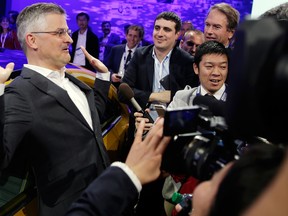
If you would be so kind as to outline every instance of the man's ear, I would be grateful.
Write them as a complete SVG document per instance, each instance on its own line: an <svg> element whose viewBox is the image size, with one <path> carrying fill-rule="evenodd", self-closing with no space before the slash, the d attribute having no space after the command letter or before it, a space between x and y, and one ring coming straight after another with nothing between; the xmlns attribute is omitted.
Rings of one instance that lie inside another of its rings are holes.
<svg viewBox="0 0 288 216"><path fill-rule="evenodd" d="M229 33L228 38L230 42L233 37L235 32L235 30L229 30L228 33Z"/></svg>
<svg viewBox="0 0 288 216"><path fill-rule="evenodd" d="M25 38L26 40L27 47L28 46L32 48L32 49L36 49L38 48L37 43L37 41L35 35L34 35L30 33L28 33Z"/></svg>
<svg viewBox="0 0 288 216"><path fill-rule="evenodd" d="M193 63L193 67L195 74L199 75L197 74L199 74L199 69L197 65L195 64L197 63Z"/></svg>

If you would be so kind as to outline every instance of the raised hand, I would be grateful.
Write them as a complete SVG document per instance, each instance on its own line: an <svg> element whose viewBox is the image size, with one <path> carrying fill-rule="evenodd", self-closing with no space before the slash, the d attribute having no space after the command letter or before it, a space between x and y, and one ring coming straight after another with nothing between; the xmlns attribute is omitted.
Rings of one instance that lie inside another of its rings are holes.
<svg viewBox="0 0 288 216"><path fill-rule="evenodd" d="M80 47L83 52L85 56L88 60L91 65L97 70L97 72L103 73L107 73L108 72L108 68L98 59L89 54L86 49L82 46L80 46Z"/></svg>
<svg viewBox="0 0 288 216"><path fill-rule="evenodd" d="M14 68L15 64L12 62L11 62L7 64L5 68L4 68L0 66L0 83L3 84L7 81L11 74Z"/></svg>
<svg viewBox="0 0 288 216"><path fill-rule="evenodd" d="M171 138L172 137L163 137L163 131L164 119L160 118L155 124L142 142L142 136L145 123L142 121L139 126L137 131L135 137L133 144L130 150L125 163L127 164L136 175L142 184L145 184L157 179L160 175L160 168L162 159L162 155L168 144Z"/></svg>

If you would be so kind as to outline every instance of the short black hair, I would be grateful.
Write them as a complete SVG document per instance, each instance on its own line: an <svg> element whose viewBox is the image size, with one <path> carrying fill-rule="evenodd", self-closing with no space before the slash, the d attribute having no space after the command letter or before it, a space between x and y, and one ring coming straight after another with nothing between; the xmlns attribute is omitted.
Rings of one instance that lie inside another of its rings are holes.
<svg viewBox="0 0 288 216"><path fill-rule="evenodd" d="M240 215L259 197L262 192L271 182L277 174L279 169L285 158L285 149L271 144L253 144L253 146L248 147L248 148L240 158L240 159L234 162L226 175L220 184L214 200L214 204L211 209L209 216L215 216L219 215L224 216L235 216ZM229 208L225 207L229 206Z"/></svg>
<svg viewBox="0 0 288 216"><path fill-rule="evenodd" d="M80 16L85 16L88 22L90 20L90 16L86 13L82 12L78 14L77 13L76 19L77 21Z"/></svg>
<svg viewBox="0 0 288 216"><path fill-rule="evenodd" d="M199 65L201 61L203 56L207 54L213 54L226 55L229 63L229 57L228 52L224 45L222 43L215 41L206 41L197 47L196 52L194 58L194 62L197 66L199 69Z"/></svg>
<svg viewBox="0 0 288 216"><path fill-rule="evenodd" d="M288 20L288 2L281 4L268 10L261 15L260 14L259 18L272 17L277 19L278 20Z"/></svg>
<svg viewBox="0 0 288 216"><path fill-rule="evenodd" d="M101 25L102 28L105 24L109 24L111 27L111 25L110 21L103 21Z"/></svg>
<svg viewBox="0 0 288 216"><path fill-rule="evenodd" d="M176 13L168 11L166 11L161 13L156 17L156 18L154 22L154 26L155 25L155 21L161 19L169 20L170 21L175 22L176 25L175 26L176 33L180 31L181 27L181 23L182 23L180 18Z"/></svg>

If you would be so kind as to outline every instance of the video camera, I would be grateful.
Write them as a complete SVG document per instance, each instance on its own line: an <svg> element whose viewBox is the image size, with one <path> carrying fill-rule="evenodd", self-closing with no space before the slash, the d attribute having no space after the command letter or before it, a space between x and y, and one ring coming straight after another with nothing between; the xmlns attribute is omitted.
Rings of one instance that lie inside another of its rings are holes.
<svg viewBox="0 0 288 216"><path fill-rule="evenodd" d="M190 175L200 180L205 180L210 179L214 172L215 172L231 161L239 158L239 147L245 145L245 141L231 139L227 126L223 117L214 117L207 107L197 106L193 106L188 108L172 110L167 109L165 115L164 128L163 132L165 136L173 136L172 140L169 144L163 156L162 169L173 174L183 174Z"/></svg>

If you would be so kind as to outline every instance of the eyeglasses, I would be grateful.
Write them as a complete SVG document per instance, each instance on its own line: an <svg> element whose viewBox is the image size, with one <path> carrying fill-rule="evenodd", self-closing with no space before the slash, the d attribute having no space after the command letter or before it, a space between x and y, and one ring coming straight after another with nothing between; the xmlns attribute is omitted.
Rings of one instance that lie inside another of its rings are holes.
<svg viewBox="0 0 288 216"><path fill-rule="evenodd" d="M42 33L46 33L56 35L58 35L58 37L64 37L66 33L70 36L72 35L72 30L70 29L58 29L57 31L53 31L41 32L30 32L36 34Z"/></svg>

